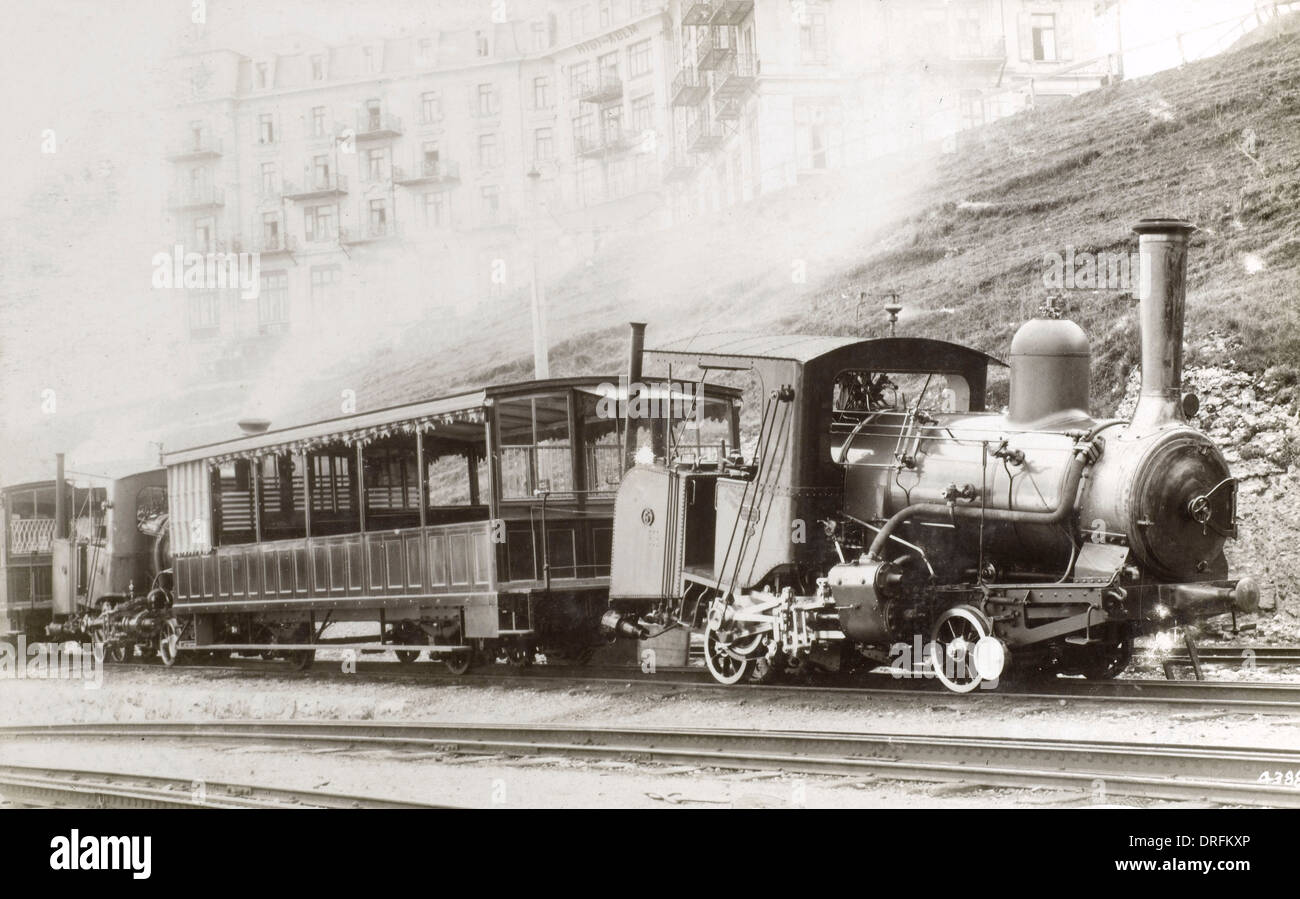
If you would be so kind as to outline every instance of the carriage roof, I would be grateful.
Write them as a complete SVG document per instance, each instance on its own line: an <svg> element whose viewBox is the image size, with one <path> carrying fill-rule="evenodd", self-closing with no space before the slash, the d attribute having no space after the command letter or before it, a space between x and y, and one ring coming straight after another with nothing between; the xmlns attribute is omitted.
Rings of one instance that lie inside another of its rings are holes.
<svg viewBox="0 0 1300 899"><path fill-rule="evenodd" d="M802 366L835 356L877 358L885 365L905 360L922 365L926 359L941 360L962 369L993 365L1005 366L1002 360L976 349L959 344L928 338L906 337L872 338L757 333L740 331L715 331L668 343L646 351L649 358L670 362L677 361L694 362L704 368L747 369L756 362L768 360L792 362Z"/></svg>

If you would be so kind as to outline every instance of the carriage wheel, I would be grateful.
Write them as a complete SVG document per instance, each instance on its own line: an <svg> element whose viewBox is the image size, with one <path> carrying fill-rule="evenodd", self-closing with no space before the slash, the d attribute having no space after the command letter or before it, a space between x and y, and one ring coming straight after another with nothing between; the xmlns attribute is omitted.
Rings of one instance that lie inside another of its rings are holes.
<svg viewBox="0 0 1300 899"><path fill-rule="evenodd" d="M967 605L958 605L943 612L933 627L929 649L929 659L933 671L943 685L953 692L966 693L978 687L986 678L993 679L1001 675L1005 659L1000 642L992 637L992 629L988 620L979 610ZM982 652L992 656L985 666L992 669L987 674L981 673L976 663Z"/></svg>
<svg viewBox="0 0 1300 899"><path fill-rule="evenodd" d="M285 652L283 656L288 663L290 670L297 672L305 671L313 665L315 658L316 650L296 650Z"/></svg>
<svg viewBox="0 0 1300 899"><path fill-rule="evenodd" d="M429 639L421 627L405 620L393 628L393 638L396 643L411 645L424 645ZM400 664L408 665L414 662L420 657L421 650L393 650Z"/></svg>
<svg viewBox="0 0 1300 899"><path fill-rule="evenodd" d="M468 650L458 650L444 655L443 662L450 673L457 676L462 675L468 671L472 664L474 655L472 651Z"/></svg>

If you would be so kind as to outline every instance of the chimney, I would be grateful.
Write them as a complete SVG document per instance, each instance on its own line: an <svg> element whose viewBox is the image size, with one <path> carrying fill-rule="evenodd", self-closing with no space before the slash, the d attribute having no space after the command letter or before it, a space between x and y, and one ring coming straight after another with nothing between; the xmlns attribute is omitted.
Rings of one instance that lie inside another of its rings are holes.
<svg viewBox="0 0 1300 899"><path fill-rule="evenodd" d="M60 540L67 539L69 534L65 477L65 457L63 453L56 453L56 461L54 527L54 538Z"/></svg>
<svg viewBox="0 0 1300 899"><path fill-rule="evenodd" d="M628 364L627 371L627 387L624 446L624 470L633 467L635 453L637 449L636 436L636 420L631 415L632 404L635 390L642 377L642 362L646 324L642 322L631 322Z"/></svg>
<svg viewBox="0 0 1300 899"><path fill-rule="evenodd" d="M1130 424L1131 433L1140 434L1154 430L1167 423L1185 420L1182 397L1182 373L1187 253L1190 236L1196 229L1190 222L1174 219L1142 219L1133 229L1139 236L1139 290L1142 357L1141 393Z"/></svg>

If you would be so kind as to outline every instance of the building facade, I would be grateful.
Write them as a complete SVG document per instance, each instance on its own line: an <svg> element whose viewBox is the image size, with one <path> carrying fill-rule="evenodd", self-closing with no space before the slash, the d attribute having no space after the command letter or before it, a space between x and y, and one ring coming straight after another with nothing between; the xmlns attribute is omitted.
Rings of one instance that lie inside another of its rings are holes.
<svg viewBox="0 0 1300 899"><path fill-rule="evenodd" d="M253 49L196 51L178 61L189 95L178 105L166 154L172 187L166 202L170 229L187 252L256 252L260 263L256 298L210 286L187 291L185 329L201 355L236 369L290 331L346 335L421 319L437 321L443 333L470 325L463 311L530 286L535 269L544 280L587 258L609 239L667 226L798 183L805 178L937 140L1035 103L1092 89L1113 75L1092 0L511 0L447 29L331 46L293 34Z"/></svg>

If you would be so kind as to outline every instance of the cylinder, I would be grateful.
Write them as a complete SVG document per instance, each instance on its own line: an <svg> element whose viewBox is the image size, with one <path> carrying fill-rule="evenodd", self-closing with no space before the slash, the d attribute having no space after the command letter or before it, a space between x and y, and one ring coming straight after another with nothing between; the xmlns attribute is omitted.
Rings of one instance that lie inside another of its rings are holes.
<svg viewBox="0 0 1300 899"><path fill-rule="evenodd" d="M56 460L54 527L54 539L64 540L69 536L68 515L66 506L67 500L65 478L65 457L63 453L56 453Z"/></svg>
<svg viewBox="0 0 1300 899"><path fill-rule="evenodd" d="M1141 341L1141 393L1133 415L1132 434L1149 432L1171 421L1182 421L1184 417L1181 404L1184 318L1188 244L1195 227L1182 219L1142 219L1133 229L1139 236L1139 289Z"/></svg>

